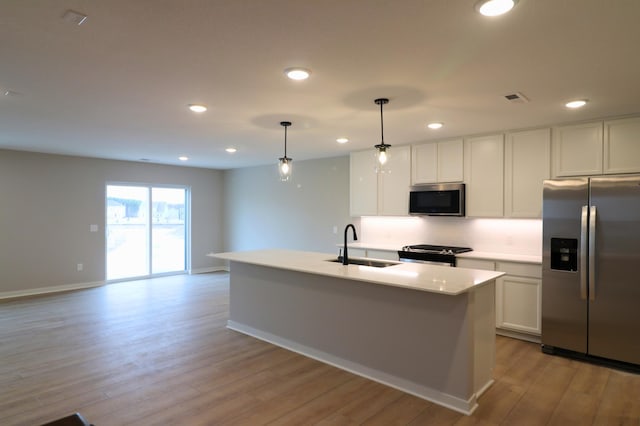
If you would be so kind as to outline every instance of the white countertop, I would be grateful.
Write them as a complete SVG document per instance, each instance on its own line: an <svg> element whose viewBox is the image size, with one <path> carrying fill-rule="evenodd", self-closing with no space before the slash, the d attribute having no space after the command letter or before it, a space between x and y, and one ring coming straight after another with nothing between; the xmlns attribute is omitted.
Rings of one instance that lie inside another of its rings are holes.
<svg viewBox="0 0 640 426"><path fill-rule="evenodd" d="M456 255L456 257L462 258L475 259L491 260L501 262L513 262L522 263L535 264L542 265L542 256L525 255L511 254L488 252L479 252L474 251Z"/></svg>
<svg viewBox="0 0 640 426"><path fill-rule="evenodd" d="M505 253L473 251L456 255L458 257L464 258L479 259L508 262L514 262L536 264L542 265L542 255L525 255ZM360 242L347 244L349 248L364 249L387 251L396 251L401 250L402 246L390 244L360 243Z"/></svg>
<svg viewBox="0 0 640 426"><path fill-rule="evenodd" d="M481 285L491 282L505 273L500 272L451 267L405 262L400 262L395 265L382 268L354 265L343 265L339 263L327 261L336 258L335 254L274 249L250 251L217 253L208 256L232 261L314 274L347 279L448 295L456 295L461 294Z"/></svg>

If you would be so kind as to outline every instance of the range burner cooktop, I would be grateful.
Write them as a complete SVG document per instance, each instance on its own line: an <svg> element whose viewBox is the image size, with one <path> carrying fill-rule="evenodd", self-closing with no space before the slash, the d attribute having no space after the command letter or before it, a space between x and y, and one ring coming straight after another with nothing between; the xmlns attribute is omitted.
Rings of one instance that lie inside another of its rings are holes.
<svg viewBox="0 0 640 426"><path fill-rule="evenodd" d="M401 251L406 251L427 253L450 254L458 254L472 251L472 249L467 247L444 246L438 245L432 245L423 244L419 245L414 245L404 246Z"/></svg>
<svg viewBox="0 0 640 426"><path fill-rule="evenodd" d="M398 253L400 260L404 261L423 262L447 264L451 266L456 266L456 254L458 254L472 251L472 248L464 247L447 246L422 244L420 245L414 245L404 246Z"/></svg>

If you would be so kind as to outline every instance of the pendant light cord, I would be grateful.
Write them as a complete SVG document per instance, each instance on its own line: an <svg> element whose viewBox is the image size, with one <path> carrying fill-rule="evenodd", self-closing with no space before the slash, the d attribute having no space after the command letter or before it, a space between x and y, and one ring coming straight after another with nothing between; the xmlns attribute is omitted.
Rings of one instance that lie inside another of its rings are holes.
<svg viewBox="0 0 640 426"><path fill-rule="evenodd" d="M391 145L387 145L384 141L384 132L383 109L383 105L388 103L390 101L386 98L380 98L374 101L376 104L380 105L380 110L381 132L381 143L375 146L377 149L382 150L387 148Z"/></svg>
<svg viewBox="0 0 640 426"><path fill-rule="evenodd" d="M283 121L279 123L281 124L280 125L284 127L285 131L284 144L284 159L287 159L287 128L289 125L290 127L292 123L287 121Z"/></svg>
<svg viewBox="0 0 640 426"><path fill-rule="evenodd" d="M385 145L384 140L384 134L383 115L383 102L380 102L380 107L381 125L381 144L384 145Z"/></svg>
<svg viewBox="0 0 640 426"><path fill-rule="evenodd" d="M284 157L286 160L287 156L287 127L289 126L283 126L285 127L285 131L284 148Z"/></svg>

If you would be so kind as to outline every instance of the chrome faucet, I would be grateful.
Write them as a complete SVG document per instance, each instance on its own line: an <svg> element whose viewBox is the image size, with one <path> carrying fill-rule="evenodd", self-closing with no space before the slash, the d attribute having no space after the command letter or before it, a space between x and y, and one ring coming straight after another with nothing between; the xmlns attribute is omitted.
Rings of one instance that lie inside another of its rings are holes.
<svg viewBox="0 0 640 426"><path fill-rule="evenodd" d="M345 227L344 234L344 250L342 260L342 264L344 265L348 265L348 258L347 239L347 233L349 228L352 228L353 232L353 238L356 242L358 240L357 235L355 227L353 224L349 224Z"/></svg>

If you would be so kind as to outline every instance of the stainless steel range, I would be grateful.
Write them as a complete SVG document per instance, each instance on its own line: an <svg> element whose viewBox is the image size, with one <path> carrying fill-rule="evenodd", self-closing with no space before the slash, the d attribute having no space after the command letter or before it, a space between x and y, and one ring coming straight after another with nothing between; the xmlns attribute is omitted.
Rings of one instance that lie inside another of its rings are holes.
<svg viewBox="0 0 640 426"><path fill-rule="evenodd" d="M472 249L467 247L462 247L435 245L419 244L421 245L412 245L404 246L398 253L400 261L429 263L445 265L456 267L456 254L458 254L472 251Z"/></svg>

